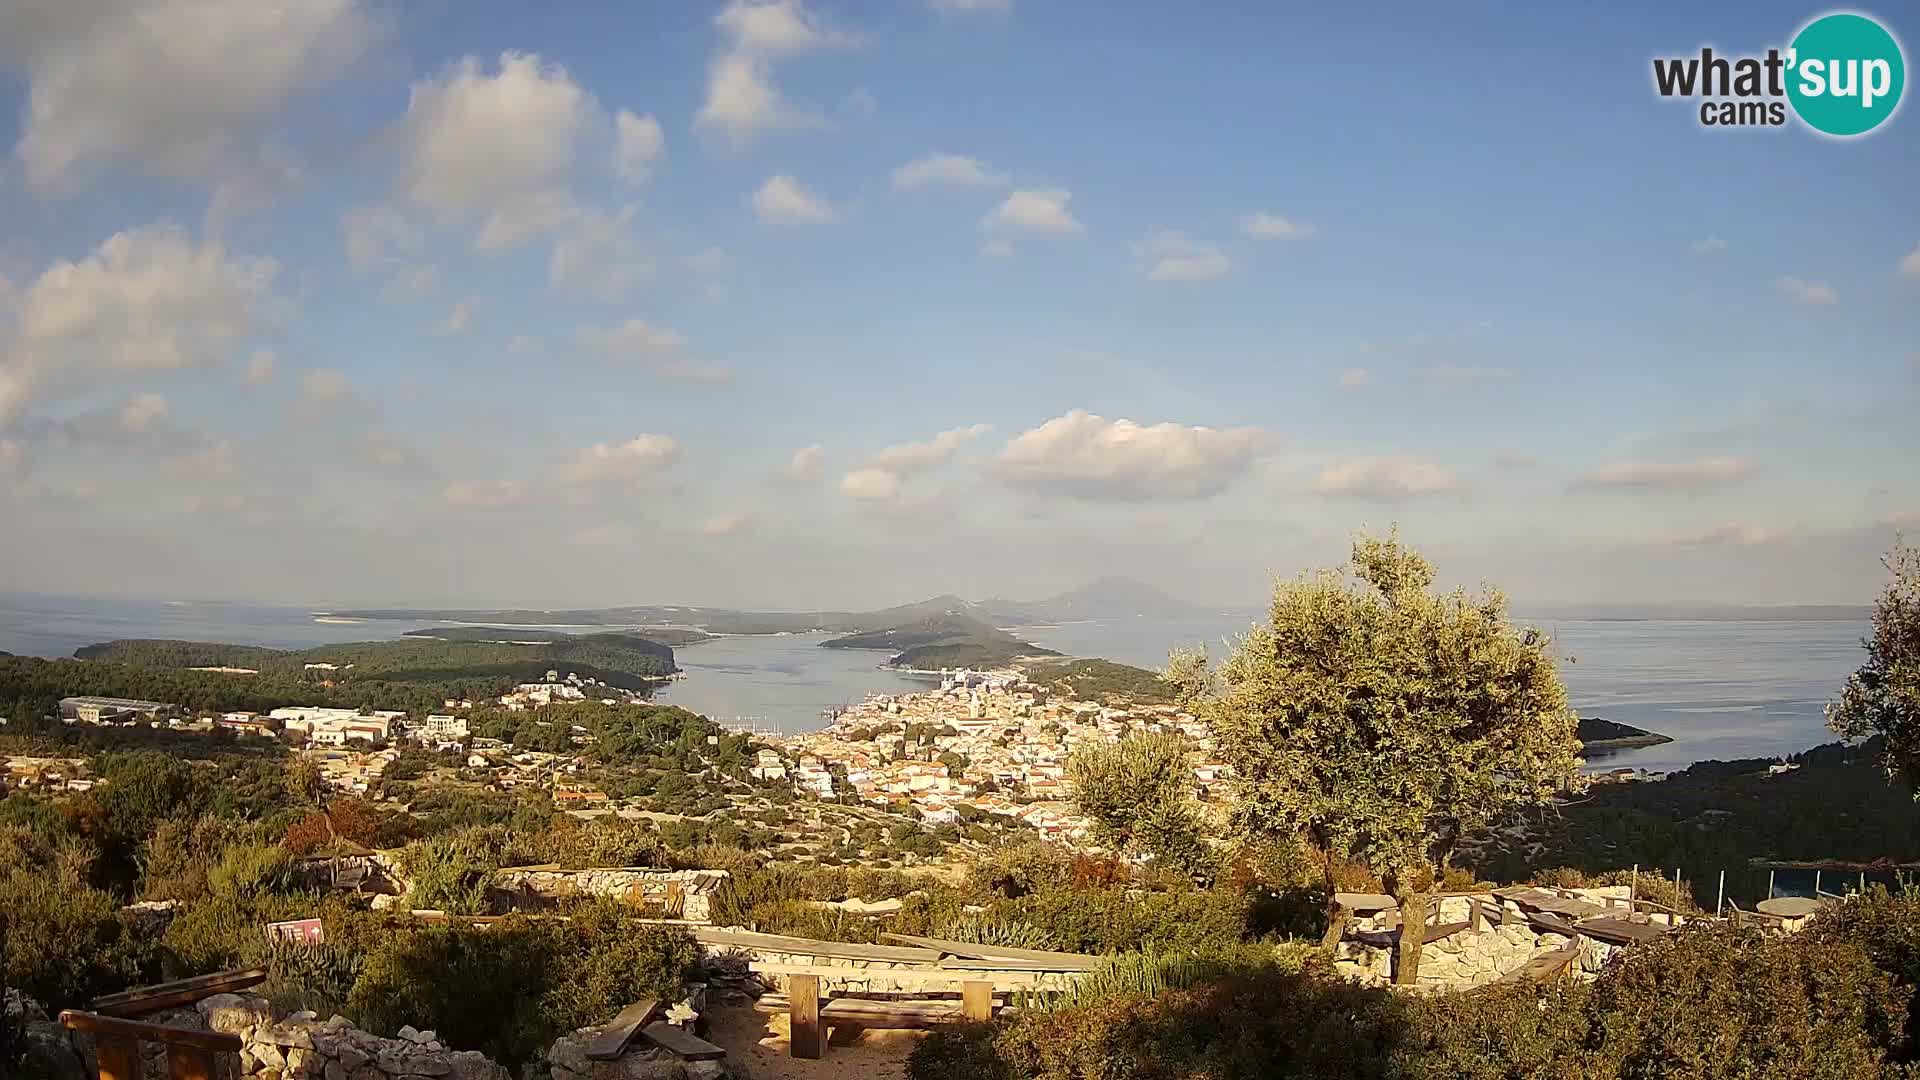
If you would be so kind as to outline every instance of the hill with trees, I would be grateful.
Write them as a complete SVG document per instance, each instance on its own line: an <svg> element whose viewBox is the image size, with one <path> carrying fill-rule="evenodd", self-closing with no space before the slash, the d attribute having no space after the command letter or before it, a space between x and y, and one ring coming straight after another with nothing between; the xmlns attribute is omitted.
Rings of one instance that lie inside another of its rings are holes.
<svg viewBox="0 0 1920 1080"><path fill-rule="evenodd" d="M1019 666L1030 680L1079 699L1095 701L1118 699L1145 704L1169 703L1175 699L1174 689L1155 671L1102 659L1061 657L1056 659L1034 659L1022 661Z"/></svg>
<svg viewBox="0 0 1920 1080"><path fill-rule="evenodd" d="M995 627L957 611L948 611L901 625L840 637L820 643L827 648L884 650L893 654L888 662L891 666L919 669L1004 666L1021 657L1058 655L1051 650L1036 646Z"/></svg>

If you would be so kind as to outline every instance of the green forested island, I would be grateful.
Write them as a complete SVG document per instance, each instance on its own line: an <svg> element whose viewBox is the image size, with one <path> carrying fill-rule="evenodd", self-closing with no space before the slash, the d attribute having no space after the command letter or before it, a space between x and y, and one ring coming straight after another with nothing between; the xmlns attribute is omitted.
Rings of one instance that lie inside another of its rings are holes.
<svg viewBox="0 0 1920 1080"><path fill-rule="evenodd" d="M951 667L983 667L1004 665L1020 657L1058 655L1052 651L1029 643L1014 635L958 612L949 611L905 624L836 638L822 643L822 647L883 650L894 653L888 663L896 667L924 669Z"/></svg>
<svg viewBox="0 0 1920 1080"><path fill-rule="evenodd" d="M1166 703L1175 700L1175 690L1154 671L1106 660L1062 657L1024 661L1020 666L1029 679L1077 698L1099 701L1110 697L1123 698L1140 703Z"/></svg>
<svg viewBox="0 0 1920 1080"><path fill-rule="evenodd" d="M409 631L401 636L433 639L452 642L470 642L519 645L563 642L581 639L583 635L526 627L488 627L463 625ZM666 627L650 627L631 635L658 644L675 647L710 640L714 635L697 630ZM584 636L603 637L620 635L597 634Z"/></svg>

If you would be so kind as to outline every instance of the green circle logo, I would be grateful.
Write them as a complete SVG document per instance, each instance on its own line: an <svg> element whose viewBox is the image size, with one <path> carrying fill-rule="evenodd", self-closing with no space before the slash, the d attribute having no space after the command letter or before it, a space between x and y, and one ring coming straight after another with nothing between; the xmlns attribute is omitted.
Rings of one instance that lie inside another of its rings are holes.
<svg viewBox="0 0 1920 1080"><path fill-rule="evenodd" d="M1831 136L1852 137L1871 131L1892 116L1901 100L1905 78L1903 53L1894 36L1873 19L1854 13L1832 13L1813 20L1792 40L1789 55L1788 97L1796 114L1813 129Z"/></svg>

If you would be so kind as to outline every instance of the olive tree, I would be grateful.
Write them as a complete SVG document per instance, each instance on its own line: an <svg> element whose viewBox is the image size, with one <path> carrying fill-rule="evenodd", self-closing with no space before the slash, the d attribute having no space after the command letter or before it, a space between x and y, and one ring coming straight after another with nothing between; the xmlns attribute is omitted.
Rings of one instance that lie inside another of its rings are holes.
<svg viewBox="0 0 1920 1080"><path fill-rule="evenodd" d="M1192 797L1195 778L1185 739L1176 734L1139 733L1110 744L1086 746L1069 759L1068 770L1077 807L1094 822L1094 838L1120 852L1144 852L1160 863L1194 876L1208 876L1210 851L1201 837L1201 821Z"/></svg>
<svg viewBox="0 0 1920 1080"><path fill-rule="evenodd" d="M1433 565L1397 539L1362 537L1355 542L1349 566L1276 583L1268 623L1255 626L1216 670L1199 654L1174 655L1165 674L1208 725L1233 776L1235 821L1250 834L1281 840L1302 837L1329 856L1356 861L1382 877L1401 905L1402 928L1397 979L1415 980L1428 895L1459 843L1579 782L1577 726L1543 634L1511 625L1501 593L1435 592Z"/></svg>
<svg viewBox="0 0 1920 1080"><path fill-rule="evenodd" d="M1865 663L1848 678L1838 701L1827 708L1828 726L1848 740L1883 736L1882 762L1890 780L1910 788L1920 799L1920 549L1901 540L1884 561L1892 577L1874 605L1871 635L1862 643L1869 655Z"/></svg>

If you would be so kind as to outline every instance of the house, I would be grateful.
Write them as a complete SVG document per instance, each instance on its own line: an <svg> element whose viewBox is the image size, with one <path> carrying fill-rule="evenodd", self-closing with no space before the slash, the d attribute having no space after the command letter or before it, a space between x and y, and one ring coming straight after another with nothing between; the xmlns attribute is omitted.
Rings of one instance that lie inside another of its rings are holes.
<svg viewBox="0 0 1920 1080"><path fill-rule="evenodd" d="M162 711L175 708L169 704L145 700L90 696L61 698L59 704L60 714L65 721L92 724L100 724L136 718L151 719Z"/></svg>

